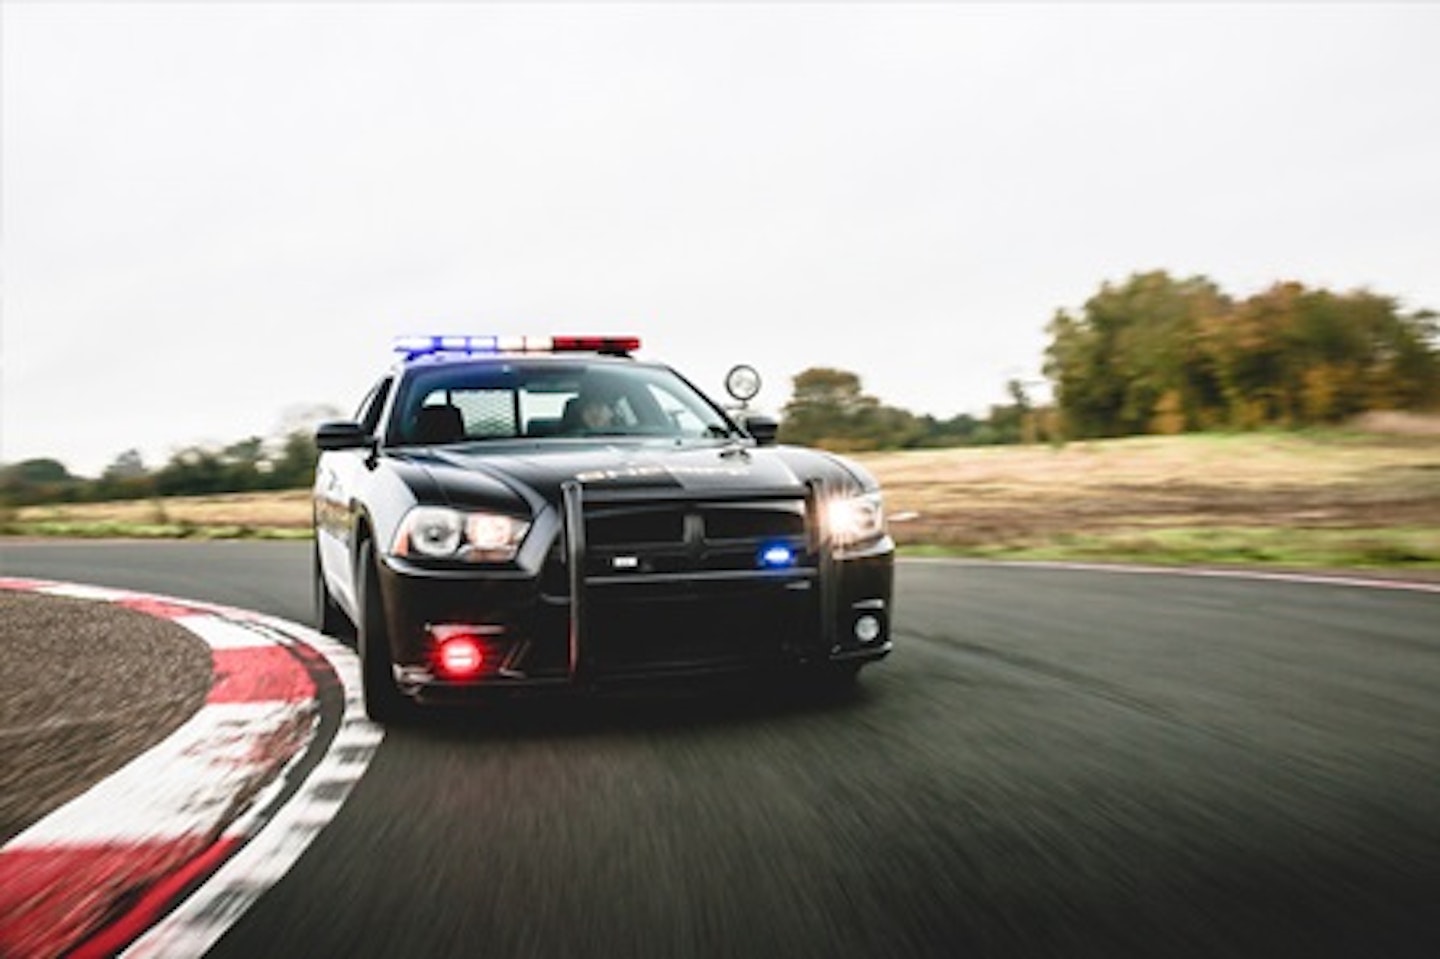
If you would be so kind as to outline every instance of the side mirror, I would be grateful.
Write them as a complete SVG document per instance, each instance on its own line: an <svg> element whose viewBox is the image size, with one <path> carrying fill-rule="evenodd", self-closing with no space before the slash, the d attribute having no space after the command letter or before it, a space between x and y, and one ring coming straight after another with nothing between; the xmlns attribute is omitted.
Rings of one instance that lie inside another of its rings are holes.
<svg viewBox="0 0 1440 959"><path fill-rule="evenodd" d="M756 442L760 446L770 446L776 443L779 425L778 421L770 417L757 415L752 415L744 418L742 425L745 430Z"/></svg>
<svg viewBox="0 0 1440 959"><path fill-rule="evenodd" d="M321 424L317 429L315 436L316 447L323 451L367 448L373 445L373 439L369 432L359 423L350 421L334 421Z"/></svg>

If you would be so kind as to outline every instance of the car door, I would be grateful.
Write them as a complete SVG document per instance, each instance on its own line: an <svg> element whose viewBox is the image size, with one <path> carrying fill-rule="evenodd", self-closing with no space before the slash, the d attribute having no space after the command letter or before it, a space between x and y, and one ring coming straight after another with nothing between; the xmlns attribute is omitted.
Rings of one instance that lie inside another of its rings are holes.
<svg viewBox="0 0 1440 959"><path fill-rule="evenodd" d="M374 453L368 448L325 451L318 459L315 489L316 515L315 533L321 566L330 590L347 612L355 614L355 579L353 542L358 519L358 495L361 483L369 471L365 461ZM392 381L388 376L374 386L359 406L355 418L372 437L377 437Z"/></svg>

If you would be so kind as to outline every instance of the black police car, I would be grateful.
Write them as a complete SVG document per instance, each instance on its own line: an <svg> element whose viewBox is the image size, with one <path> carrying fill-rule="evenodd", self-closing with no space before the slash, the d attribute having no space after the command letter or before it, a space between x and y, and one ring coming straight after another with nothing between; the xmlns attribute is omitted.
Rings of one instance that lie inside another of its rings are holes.
<svg viewBox="0 0 1440 959"><path fill-rule="evenodd" d="M414 337L397 343L405 357L372 388L352 421L325 423L317 432L314 581L319 626L334 634L354 624L368 714L378 721L396 720L414 703L445 702L490 689L592 686L618 681L763 670L811 683L848 683L862 666L889 653L894 551L875 479L856 463L819 451L774 445L776 421L748 416L739 423L669 367L632 359L636 337L463 337ZM727 382L737 399L748 400L759 386L752 370L738 366Z"/></svg>

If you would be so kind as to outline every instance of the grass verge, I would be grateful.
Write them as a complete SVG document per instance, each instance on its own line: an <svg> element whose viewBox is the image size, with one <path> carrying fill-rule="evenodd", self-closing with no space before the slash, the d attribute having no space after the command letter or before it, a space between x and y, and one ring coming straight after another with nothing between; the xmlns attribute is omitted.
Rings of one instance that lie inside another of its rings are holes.
<svg viewBox="0 0 1440 959"><path fill-rule="evenodd" d="M184 522L170 523L136 523L93 521L42 520L34 521L12 520L0 526L0 533L15 536L74 538L192 539L197 540L236 539L298 540L311 538L311 531L305 528L240 525L204 525Z"/></svg>
<svg viewBox="0 0 1440 959"><path fill-rule="evenodd" d="M1440 570L1440 530L1415 528L1326 530L1229 527L1209 528L1140 529L1063 534L1042 541L967 546L915 543L901 546L901 555L920 557L955 557L1016 560L1128 562L1159 565L1271 566L1288 568Z"/></svg>

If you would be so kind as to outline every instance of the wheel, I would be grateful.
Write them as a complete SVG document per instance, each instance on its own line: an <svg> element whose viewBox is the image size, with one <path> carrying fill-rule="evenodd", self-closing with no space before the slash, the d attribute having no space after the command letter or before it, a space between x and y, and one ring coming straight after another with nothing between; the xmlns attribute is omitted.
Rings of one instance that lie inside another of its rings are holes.
<svg viewBox="0 0 1440 959"><path fill-rule="evenodd" d="M373 546L368 541L361 546L358 562L359 577L357 603L360 613L357 634L357 646L361 662L362 684L366 713L371 720L381 724L398 722L408 716L411 705L395 685L390 647Z"/></svg>
<svg viewBox="0 0 1440 959"><path fill-rule="evenodd" d="M324 579L317 546L312 556L313 576L314 621L319 632L327 635L344 638L353 636L353 626L340 608L335 602Z"/></svg>

